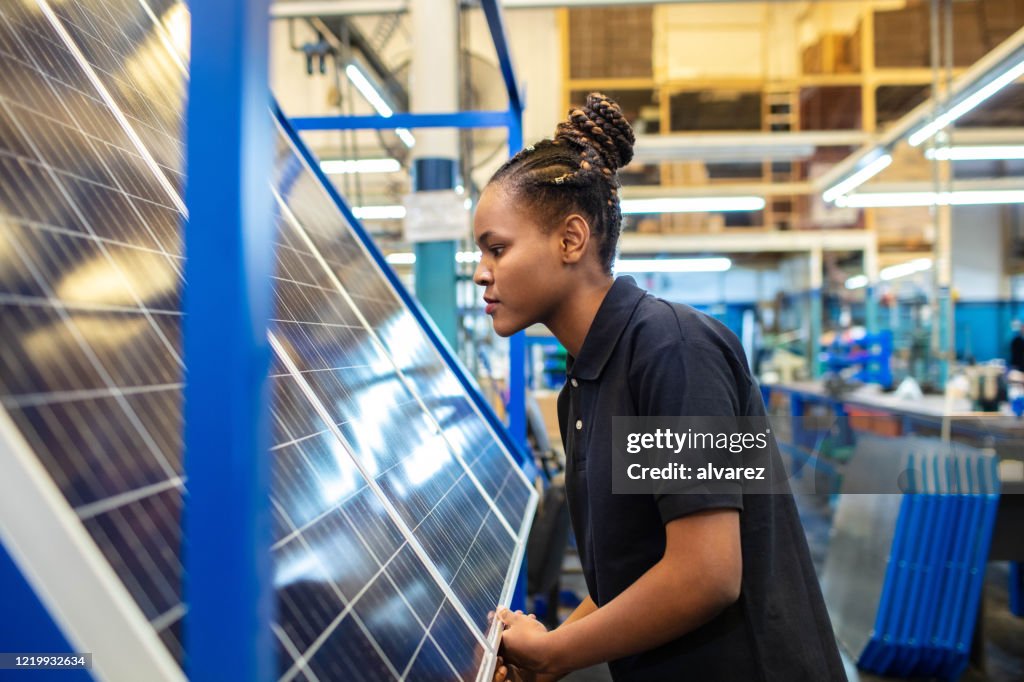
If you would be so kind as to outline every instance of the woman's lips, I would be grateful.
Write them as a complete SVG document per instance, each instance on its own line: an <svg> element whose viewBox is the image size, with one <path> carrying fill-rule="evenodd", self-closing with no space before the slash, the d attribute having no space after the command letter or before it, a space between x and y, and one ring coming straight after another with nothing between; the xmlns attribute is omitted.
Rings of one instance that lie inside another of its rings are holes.
<svg viewBox="0 0 1024 682"><path fill-rule="evenodd" d="M485 314L491 315L496 309L498 302L488 302L485 308Z"/></svg>

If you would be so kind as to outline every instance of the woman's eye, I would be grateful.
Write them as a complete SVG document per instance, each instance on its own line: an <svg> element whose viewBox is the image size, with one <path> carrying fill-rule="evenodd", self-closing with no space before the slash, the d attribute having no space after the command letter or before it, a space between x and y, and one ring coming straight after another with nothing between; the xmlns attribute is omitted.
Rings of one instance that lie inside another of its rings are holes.
<svg viewBox="0 0 1024 682"><path fill-rule="evenodd" d="M491 254L496 257L501 256L505 248L502 246L496 246L489 249Z"/></svg>

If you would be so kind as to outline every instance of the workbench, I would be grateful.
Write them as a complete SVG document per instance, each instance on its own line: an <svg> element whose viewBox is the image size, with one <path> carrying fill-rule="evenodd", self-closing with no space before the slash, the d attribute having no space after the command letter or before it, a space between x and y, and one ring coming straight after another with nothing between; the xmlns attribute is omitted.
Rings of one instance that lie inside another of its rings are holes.
<svg viewBox="0 0 1024 682"><path fill-rule="evenodd" d="M821 447L826 437L850 446L860 431L895 437L910 435L940 437L946 425L951 440L976 447L994 449L1001 462L1001 493L989 559L1024 562L1024 476L1019 475L1017 462L1024 464L1024 420L1008 414L972 412L970 400L931 395L908 401L875 385L863 385L837 396L829 393L822 382L804 381L766 385L761 388L781 450L790 456L797 478L801 469L810 466L817 475L831 481L831 492L838 492L844 461L843 457L831 457ZM1011 569L1010 608L1017 616L1024 616L1024 572L1016 562Z"/></svg>

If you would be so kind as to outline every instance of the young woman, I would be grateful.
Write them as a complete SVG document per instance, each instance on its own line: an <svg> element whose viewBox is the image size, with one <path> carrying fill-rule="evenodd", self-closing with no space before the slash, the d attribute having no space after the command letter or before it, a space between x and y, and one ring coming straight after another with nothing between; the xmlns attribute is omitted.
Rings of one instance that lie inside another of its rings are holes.
<svg viewBox="0 0 1024 682"><path fill-rule="evenodd" d="M567 458L566 484L573 525L589 595L563 625L549 632L534 618L499 608L497 614L505 627L496 679L554 679L570 671L608 661L614 680L778 680L788 682L846 679L792 496L742 494L614 495L611 484L611 418L619 416L764 416L764 406L737 339L725 326L687 306L672 304L645 293L630 277L613 278L612 269L621 223L616 170L632 159L634 136L617 103L595 92L557 128L555 138L524 149L497 171L480 197L473 230L483 256L474 275L497 333L505 337L538 322L546 325L571 355L557 409Z"/></svg>

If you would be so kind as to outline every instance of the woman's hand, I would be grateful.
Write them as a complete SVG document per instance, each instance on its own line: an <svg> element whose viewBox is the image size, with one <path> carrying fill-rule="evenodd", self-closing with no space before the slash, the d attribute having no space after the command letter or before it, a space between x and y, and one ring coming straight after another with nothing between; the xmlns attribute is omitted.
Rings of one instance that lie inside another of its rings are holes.
<svg viewBox="0 0 1024 682"><path fill-rule="evenodd" d="M505 668L519 668L529 672L548 671L553 668L551 659L550 636L545 627L532 614L526 615L521 611L514 612L500 606L495 614L504 625L501 642L501 646L505 662L512 665ZM516 678L508 678L514 682Z"/></svg>
<svg viewBox="0 0 1024 682"><path fill-rule="evenodd" d="M516 666L504 663L503 658L499 655L493 679L493 682L537 682L537 677L533 672L522 669Z"/></svg>

